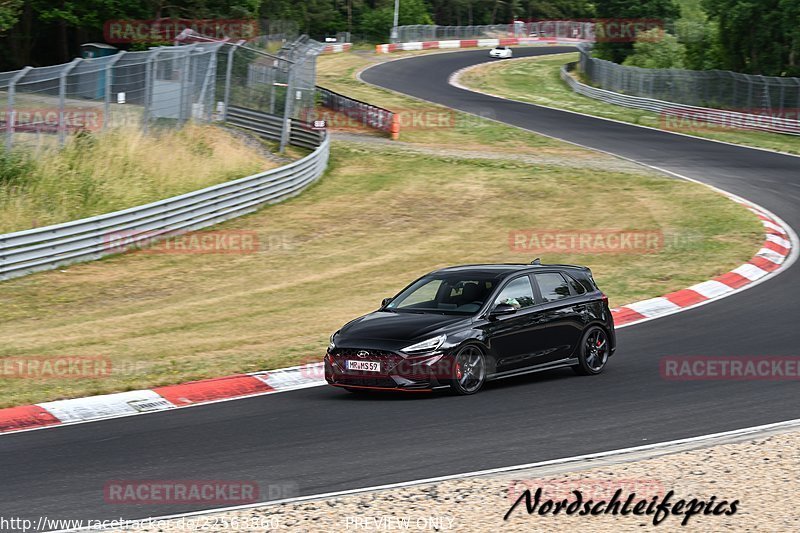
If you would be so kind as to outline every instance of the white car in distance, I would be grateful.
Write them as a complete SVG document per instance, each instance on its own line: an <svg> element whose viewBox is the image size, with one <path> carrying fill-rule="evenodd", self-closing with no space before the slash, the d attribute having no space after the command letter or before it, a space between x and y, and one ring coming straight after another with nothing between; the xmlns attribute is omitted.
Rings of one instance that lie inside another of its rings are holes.
<svg viewBox="0 0 800 533"><path fill-rule="evenodd" d="M495 58L501 58L506 59L512 57L512 51L510 47L504 46L497 46L490 50L490 57Z"/></svg>

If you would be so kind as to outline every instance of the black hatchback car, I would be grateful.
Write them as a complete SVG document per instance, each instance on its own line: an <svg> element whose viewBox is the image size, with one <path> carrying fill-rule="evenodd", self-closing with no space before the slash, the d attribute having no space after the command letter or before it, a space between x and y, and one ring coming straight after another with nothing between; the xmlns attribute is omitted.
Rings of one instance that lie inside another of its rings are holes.
<svg viewBox="0 0 800 533"><path fill-rule="evenodd" d="M459 394L471 394L479 391L486 381L563 367L571 367L581 375L600 374L616 347L615 329L607 298L597 287L588 268L569 265L542 265L537 261L531 264L467 265L440 269L419 278L394 297L385 299L380 309L350 322L332 335L324 362L327 383L355 392L370 389L425 391L447 387Z"/></svg>

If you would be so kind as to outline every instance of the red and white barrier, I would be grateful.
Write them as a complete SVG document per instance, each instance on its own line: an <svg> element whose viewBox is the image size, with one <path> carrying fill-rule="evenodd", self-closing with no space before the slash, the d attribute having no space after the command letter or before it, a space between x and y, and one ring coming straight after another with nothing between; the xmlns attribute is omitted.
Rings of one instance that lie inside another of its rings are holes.
<svg viewBox="0 0 800 533"><path fill-rule="evenodd" d="M330 44L325 46L322 53L324 54L337 53L347 52L352 48L352 43L338 43L336 44Z"/></svg>
<svg viewBox="0 0 800 533"><path fill-rule="evenodd" d="M581 39L546 37L539 38L531 37L514 38L476 39L412 42L387 44L382 44L376 45L376 53L389 53L399 51L408 51L434 49L448 49L505 46L522 45L542 45L573 44L590 41Z"/></svg>

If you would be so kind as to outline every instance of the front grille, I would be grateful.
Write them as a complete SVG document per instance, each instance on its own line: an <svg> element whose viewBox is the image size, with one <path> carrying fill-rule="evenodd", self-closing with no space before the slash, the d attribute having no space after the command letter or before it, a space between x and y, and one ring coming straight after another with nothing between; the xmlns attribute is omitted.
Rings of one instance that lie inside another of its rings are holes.
<svg viewBox="0 0 800 533"><path fill-rule="evenodd" d="M395 361L402 358L399 355L388 351L341 348L336 348L333 353L334 356L339 357L353 359L362 359L357 354L361 351L365 351L369 352L369 355L363 358L364 360L391 361Z"/></svg>
<svg viewBox="0 0 800 533"><path fill-rule="evenodd" d="M334 350L333 354L334 358L341 370L348 375L368 377L375 377L376 373L370 372L350 370L346 370L346 360L363 361L373 361L380 362L381 366L381 371L378 375L385 375L391 373L394 368L404 359L400 356L392 352L375 350L363 350L369 352L369 356L361 357L356 354L363 349L353 349L342 348Z"/></svg>
<svg viewBox="0 0 800 533"><path fill-rule="evenodd" d="M335 376L335 382L338 384L389 388L397 388L397 385L395 381L389 378L348 375L344 374Z"/></svg>

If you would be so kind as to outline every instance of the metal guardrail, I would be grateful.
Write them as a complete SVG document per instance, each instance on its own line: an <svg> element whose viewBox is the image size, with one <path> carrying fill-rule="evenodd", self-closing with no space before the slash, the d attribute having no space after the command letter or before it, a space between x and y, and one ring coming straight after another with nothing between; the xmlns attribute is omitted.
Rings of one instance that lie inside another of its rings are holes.
<svg viewBox="0 0 800 533"><path fill-rule="evenodd" d="M629 95L590 86L575 79L570 73L577 66L575 61L563 66L560 71L561 77L570 87L576 93L611 104L650 111L660 114L666 125L674 124L679 129L683 128L719 126L734 128L758 130L767 132L800 135L800 121L778 115L771 114L767 109L761 114L755 114L693 106L650 98Z"/></svg>
<svg viewBox="0 0 800 533"><path fill-rule="evenodd" d="M354 99L319 86L317 86L317 93L319 97L321 105L336 112L341 113L365 126L368 126L381 131L389 132L393 132L392 127L396 122L396 114L389 110L361 101Z"/></svg>
<svg viewBox="0 0 800 533"><path fill-rule="evenodd" d="M116 253L138 243L151 243L155 236L165 237L190 230L202 228L255 211L264 204L276 203L297 194L321 176L327 166L330 142L328 136L320 132L314 132L317 142L312 153L285 166L163 200L115 212L70 222L0 235L0 281L77 262L93 260ZM312 137L293 124L294 138L300 146L310 146ZM251 121L253 132L265 123L257 118ZM244 108L236 108L244 114ZM280 139L280 127L276 136ZM270 139L275 134L269 131Z"/></svg>

